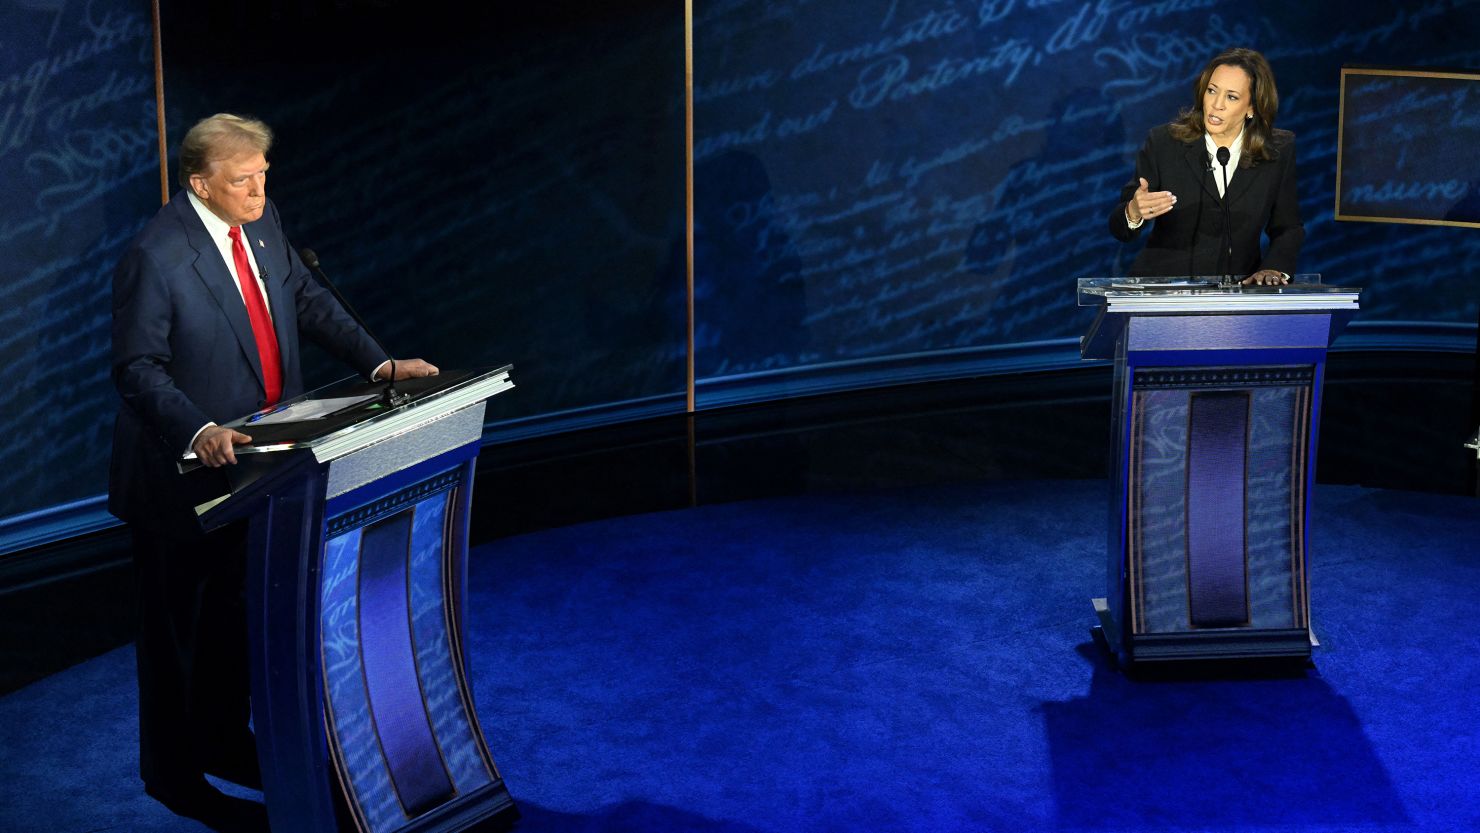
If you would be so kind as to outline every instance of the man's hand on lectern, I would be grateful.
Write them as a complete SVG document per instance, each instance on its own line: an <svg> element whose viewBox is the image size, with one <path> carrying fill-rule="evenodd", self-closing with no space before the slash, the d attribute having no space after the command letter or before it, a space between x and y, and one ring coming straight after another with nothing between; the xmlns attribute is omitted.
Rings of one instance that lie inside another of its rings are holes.
<svg viewBox="0 0 1480 833"><path fill-rule="evenodd" d="M435 366L418 357L413 359L399 359L394 362L395 370L395 381L439 375L439 369ZM384 381L384 375L388 368L388 362L382 364L376 371L374 381Z"/></svg>
<svg viewBox="0 0 1480 833"><path fill-rule="evenodd" d="M251 442L251 437L233 429L220 426L211 426L202 430L191 447L203 465L214 468L229 464L233 465L237 462L233 446Z"/></svg>

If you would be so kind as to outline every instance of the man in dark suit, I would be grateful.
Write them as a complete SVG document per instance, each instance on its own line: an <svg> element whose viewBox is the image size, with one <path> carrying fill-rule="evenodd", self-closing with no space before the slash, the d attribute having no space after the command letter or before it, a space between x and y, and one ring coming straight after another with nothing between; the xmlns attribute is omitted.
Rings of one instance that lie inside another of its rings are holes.
<svg viewBox="0 0 1480 833"><path fill-rule="evenodd" d="M180 190L143 229L118 264L113 285L112 377L122 399L115 423L108 508L131 526L140 590L141 622L137 648L140 701L140 762L146 791L180 814L225 824L242 809L204 781L205 772L251 786L261 786L249 718L243 594L246 548L242 524L205 535L195 519L193 490L174 463L191 450L211 469L236 463L235 446L250 442L249 435L218 425L301 393L300 339L306 336L372 380L385 372L389 360L328 292L314 281L285 236L275 207L264 195L272 133L262 122L220 113L196 124L181 141ZM433 375L438 369L418 358L394 363L397 379Z"/></svg>

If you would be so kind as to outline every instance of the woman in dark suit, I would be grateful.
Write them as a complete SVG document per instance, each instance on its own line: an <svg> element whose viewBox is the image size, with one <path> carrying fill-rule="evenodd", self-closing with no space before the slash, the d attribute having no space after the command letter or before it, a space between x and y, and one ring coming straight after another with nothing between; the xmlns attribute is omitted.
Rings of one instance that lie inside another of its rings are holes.
<svg viewBox="0 0 1480 833"><path fill-rule="evenodd" d="M1273 127L1279 103L1274 76L1266 59L1256 51L1235 47L1212 59L1198 77L1192 105L1173 122L1153 128L1137 156L1135 176L1123 189L1118 204L1109 217L1110 232L1123 243L1135 240L1149 222L1151 236L1131 267L1132 276L1238 276L1247 284L1284 284L1293 275L1304 234L1297 198L1294 134ZM1260 254L1261 231L1269 236L1269 248Z"/></svg>

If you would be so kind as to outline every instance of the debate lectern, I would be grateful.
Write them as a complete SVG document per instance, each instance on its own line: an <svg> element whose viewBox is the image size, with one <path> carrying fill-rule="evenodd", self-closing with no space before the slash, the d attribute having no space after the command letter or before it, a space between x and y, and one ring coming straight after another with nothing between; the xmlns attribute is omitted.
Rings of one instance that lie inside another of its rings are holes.
<svg viewBox="0 0 1480 833"><path fill-rule="evenodd" d="M390 405L375 396L384 385L347 381L317 390L229 424L252 436L253 444L238 448L238 465L186 473L227 490L196 506L204 529L249 520L247 592L252 714L270 826L274 832L355 829L369 833L452 831L507 825L518 814L492 759L476 716L468 678L463 615L470 502L486 399L513 386L509 367L486 371L456 371L396 384L409 401Z"/></svg>
<svg viewBox="0 0 1480 833"><path fill-rule="evenodd" d="M1217 279L1081 279L1078 284L1079 305L1095 307L1095 319L1080 345L1083 359L1114 359L1108 585L1106 597L1093 600L1101 632L1121 665L1158 661L1280 657L1309 658L1312 646L1306 572L1309 491L1313 484L1326 348L1357 311L1360 290L1323 285L1319 275L1298 275L1288 287L1220 286Z"/></svg>

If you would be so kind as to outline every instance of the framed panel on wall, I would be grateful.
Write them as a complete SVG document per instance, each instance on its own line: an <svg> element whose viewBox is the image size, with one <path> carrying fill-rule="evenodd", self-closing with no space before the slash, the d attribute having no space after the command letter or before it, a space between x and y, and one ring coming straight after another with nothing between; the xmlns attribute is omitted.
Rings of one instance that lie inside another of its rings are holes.
<svg viewBox="0 0 1480 833"><path fill-rule="evenodd" d="M1480 169L1473 164L1474 147L1480 146L1480 72L1393 68L1342 67L1335 211L1335 220L1453 226L1480 228Z"/></svg>

